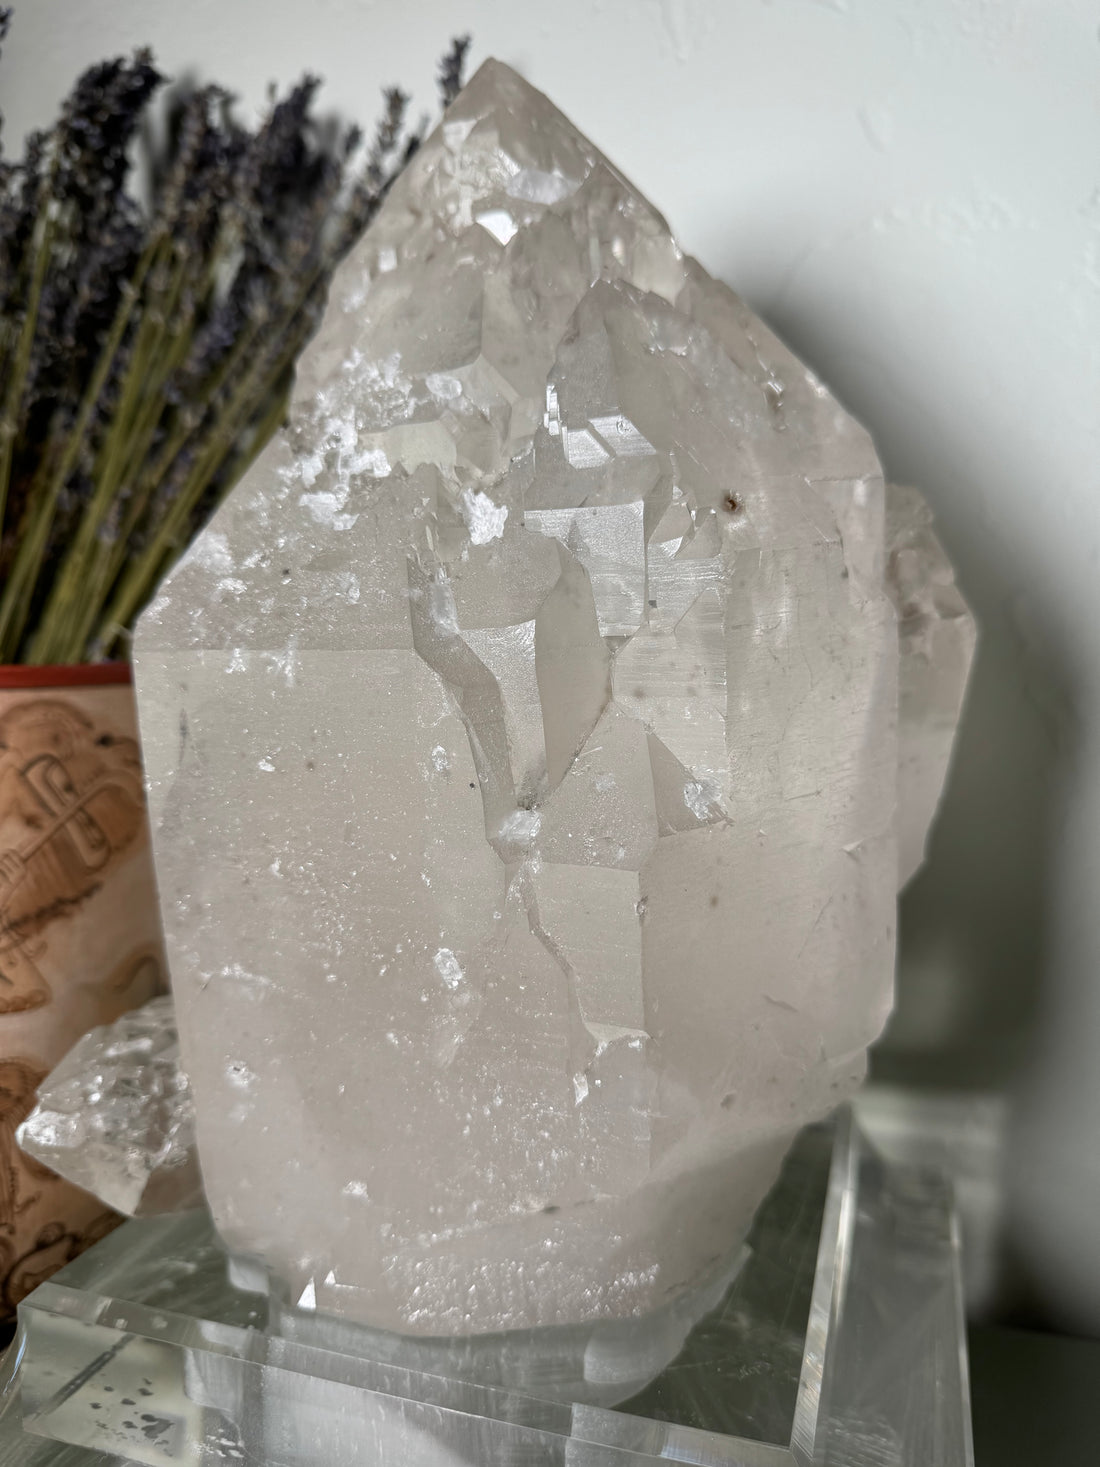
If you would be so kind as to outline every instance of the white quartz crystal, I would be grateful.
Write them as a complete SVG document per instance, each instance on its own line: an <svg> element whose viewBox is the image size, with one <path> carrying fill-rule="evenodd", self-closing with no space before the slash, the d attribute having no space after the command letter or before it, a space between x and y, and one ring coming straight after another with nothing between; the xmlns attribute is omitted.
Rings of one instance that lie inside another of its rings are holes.
<svg viewBox="0 0 1100 1467"><path fill-rule="evenodd" d="M734 295L681 253L660 216L550 103L499 62L485 64L395 186L377 220L337 274L323 327L301 362L291 420L214 518L141 621L135 651L151 811L184 1063L195 1089L199 1149L208 1196L223 1237L283 1275L292 1298L408 1333L442 1335L619 1318L664 1306L737 1246L796 1129L852 1092L891 1005L897 862L899 632L887 591L884 481L869 437ZM938 692L939 618L966 619L924 528L909 529L891 549L918 677L902 671L907 849L919 850L944 767L969 644L949 636L949 697Z"/></svg>
<svg viewBox="0 0 1100 1467"><path fill-rule="evenodd" d="M187 1076L181 1071L172 997L161 996L82 1036L40 1086L36 1106L16 1131L20 1148L119 1212L134 1215L180 1210L201 1204L202 1196L194 1143L194 1110Z"/></svg>

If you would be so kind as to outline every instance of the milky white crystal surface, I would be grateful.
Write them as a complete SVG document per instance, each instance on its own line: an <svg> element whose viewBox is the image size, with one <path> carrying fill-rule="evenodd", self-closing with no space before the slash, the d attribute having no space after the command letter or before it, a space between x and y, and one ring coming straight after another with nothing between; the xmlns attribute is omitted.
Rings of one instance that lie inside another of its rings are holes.
<svg viewBox="0 0 1100 1467"><path fill-rule="evenodd" d="M301 362L291 418L162 588L136 636L138 688L158 869L184 1060L195 1090L200 1158L216 1223L233 1249L258 1255L312 1305L406 1332L441 1335L620 1317L664 1305L738 1244L795 1130L852 1091L891 1005L897 863L899 630L886 586L885 486L869 437L735 296L679 250L661 217L562 115L504 65L485 64L395 186L375 223L338 272L322 329ZM930 779L922 780L916 824L930 816Z"/></svg>

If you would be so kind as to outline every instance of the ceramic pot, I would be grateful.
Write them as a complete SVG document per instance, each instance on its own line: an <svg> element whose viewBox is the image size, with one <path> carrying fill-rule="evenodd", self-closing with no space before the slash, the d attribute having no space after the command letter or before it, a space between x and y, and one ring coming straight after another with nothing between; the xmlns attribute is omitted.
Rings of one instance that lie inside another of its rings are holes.
<svg viewBox="0 0 1100 1467"><path fill-rule="evenodd" d="M61 1179L17 1148L14 1130L34 1105L36 1088L81 1034L144 1002L165 987L166 977L147 825L134 700L128 668L123 663L62 668L0 667L0 1321L12 1315L21 1297L113 1227L119 1218L93 1197Z"/></svg>

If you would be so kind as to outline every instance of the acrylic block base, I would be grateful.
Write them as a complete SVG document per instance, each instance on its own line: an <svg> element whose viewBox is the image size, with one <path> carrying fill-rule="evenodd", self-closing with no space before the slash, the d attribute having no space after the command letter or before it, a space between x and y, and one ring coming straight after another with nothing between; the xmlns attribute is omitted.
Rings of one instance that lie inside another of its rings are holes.
<svg viewBox="0 0 1100 1467"><path fill-rule="evenodd" d="M10 1380L0 1416L0 1461L7 1467L79 1467L128 1461L159 1467L345 1467L639 1467L660 1461L747 1467L874 1462L875 1467L969 1467L972 1462L957 1234L949 1190L933 1173L884 1165L845 1116L835 1128L810 1128L799 1138L747 1241L680 1308L627 1324L466 1340L412 1341L285 1306L246 1265L229 1263L204 1214L130 1222L36 1291L20 1309L20 1332L7 1360Z"/></svg>

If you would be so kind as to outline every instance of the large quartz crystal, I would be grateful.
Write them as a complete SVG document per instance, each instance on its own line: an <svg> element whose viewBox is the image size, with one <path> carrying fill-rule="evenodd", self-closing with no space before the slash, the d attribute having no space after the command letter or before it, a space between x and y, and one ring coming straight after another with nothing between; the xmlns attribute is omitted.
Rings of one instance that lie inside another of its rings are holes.
<svg viewBox="0 0 1100 1467"><path fill-rule="evenodd" d="M291 419L168 579L137 633L138 688L158 869L185 1065L195 1090L200 1161L217 1224L232 1248L260 1256L304 1303L405 1332L441 1335L617 1318L664 1306L737 1246L795 1131L852 1091L891 1005L898 853L898 624L887 590L883 476L868 436L737 298L679 250L660 216L558 111L505 66L487 62L416 157L336 279L323 327L301 363ZM936 693L936 633L928 626L902 650L931 659L906 708L917 804L900 818L919 852L962 690ZM933 620L942 601L919 590L943 565L914 532L900 563L907 601Z"/></svg>

